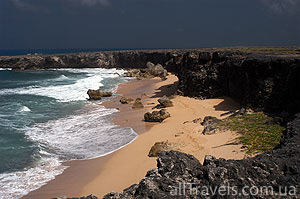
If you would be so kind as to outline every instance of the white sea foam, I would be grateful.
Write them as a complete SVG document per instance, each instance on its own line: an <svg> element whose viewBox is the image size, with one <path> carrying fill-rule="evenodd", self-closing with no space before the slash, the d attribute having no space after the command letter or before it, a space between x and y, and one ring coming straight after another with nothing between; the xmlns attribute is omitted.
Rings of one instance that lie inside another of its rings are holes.
<svg viewBox="0 0 300 199"><path fill-rule="evenodd" d="M23 108L22 106L18 112L30 112L31 111L30 108L26 107L28 106L23 106Z"/></svg>
<svg viewBox="0 0 300 199"><path fill-rule="evenodd" d="M10 173L4 174L0 174L0 199L15 199L23 196L34 190L39 188L63 172L66 167L62 166L61 161L77 159L90 159L103 156L111 153L133 142L139 136L130 128L120 128L110 121L112 114L119 111L115 109L108 109L102 106L95 104L89 103L81 112L76 115L35 125L27 129L25 135L31 140L39 144L42 149L39 154L44 158L34 167L24 171Z"/></svg>
<svg viewBox="0 0 300 199"><path fill-rule="evenodd" d="M25 195L34 190L39 188L44 185L49 181L53 179L58 175L62 173L66 167L62 166L61 162L59 162L57 158L46 158L41 160L37 166L24 171L0 174L0 199L15 199L20 198Z"/></svg>
<svg viewBox="0 0 300 199"><path fill-rule="evenodd" d="M105 155L129 143L137 137L137 134L130 128L116 128L117 126L110 122L108 116L118 111L113 109L108 109L98 105L88 105L93 107L94 110L88 111L85 113L64 118L33 126L25 134L32 140L39 143L43 146L62 158L67 160L74 159L89 159Z"/></svg>
<svg viewBox="0 0 300 199"><path fill-rule="evenodd" d="M64 75L61 75L61 76L53 80L56 81L64 81L70 79L66 76Z"/></svg>
<svg viewBox="0 0 300 199"><path fill-rule="evenodd" d="M98 89L102 86L101 81L105 78L114 78L120 76L117 74L123 74L124 72L123 70L111 69L61 69L69 72L78 73L86 73L88 77L81 79L77 80L74 84L50 86L45 87L37 86L32 86L20 88L12 89L4 89L0 91L0 94L29 94L36 95L45 96L57 99L58 101L65 102L84 100L88 98L87 91L89 89ZM66 78L62 76L58 78Z"/></svg>
<svg viewBox="0 0 300 199"><path fill-rule="evenodd" d="M2 70L13 70L10 68L0 68L0 72Z"/></svg>

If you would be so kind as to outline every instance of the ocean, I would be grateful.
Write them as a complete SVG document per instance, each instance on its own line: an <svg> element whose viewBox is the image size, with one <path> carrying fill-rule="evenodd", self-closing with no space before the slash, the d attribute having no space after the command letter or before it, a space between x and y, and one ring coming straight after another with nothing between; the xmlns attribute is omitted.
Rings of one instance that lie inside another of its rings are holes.
<svg viewBox="0 0 300 199"><path fill-rule="evenodd" d="M14 56L21 55L36 54L34 53L41 54L52 54L69 53L73 53L86 52L90 52L109 51L115 51L126 50L130 50L128 49L107 49L95 48L91 48L83 49L80 48L76 49L0 49L0 56Z"/></svg>
<svg viewBox="0 0 300 199"><path fill-rule="evenodd" d="M63 172L66 167L62 165L63 161L82 159L90 159L106 155L130 143L137 138L137 134L130 128L120 128L111 122L113 116L119 110L106 108L97 102L88 101L87 89L101 89L108 91L116 91L118 84L128 80L124 77L119 77L126 71L114 69L61 69L30 71L14 71L7 69L0 69L0 185L0 199L15 199L20 198L33 190L37 189Z"/></svg>

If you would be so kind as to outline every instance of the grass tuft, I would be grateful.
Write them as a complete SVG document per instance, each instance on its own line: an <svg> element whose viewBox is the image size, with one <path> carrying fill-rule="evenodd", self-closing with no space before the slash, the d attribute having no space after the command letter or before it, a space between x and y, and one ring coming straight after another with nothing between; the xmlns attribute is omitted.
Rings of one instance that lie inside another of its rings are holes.
<svg viewBox="0 0 300 199"><path fill-rule="evenodd" d="M241 116L230 117L218 123L218 126L226 128L237 132L242 135L238 138L235 143L242 144L245 149L247 154L251 155L268 151L272 150L276 146L280 143L281 136L285 128L277 124L274 124L272 119L263 113L256 113L252 114L248 114Z"/></svg>

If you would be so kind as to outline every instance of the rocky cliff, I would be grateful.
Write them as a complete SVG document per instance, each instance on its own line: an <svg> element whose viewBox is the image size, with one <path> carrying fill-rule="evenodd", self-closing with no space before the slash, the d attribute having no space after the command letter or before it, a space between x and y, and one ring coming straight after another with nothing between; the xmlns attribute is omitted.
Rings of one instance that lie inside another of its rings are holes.
<svg viewBox="0 0 300 199"><path fill-rule="evenodd" d="M169 51L152 51L114 51L102 52L80 53L65 54L47 55L30 55L24 56L4 57L0 57L0 68L12 68L17 70L20 69L38 69L61 68L99 68L97 67L106 68L110 68L114 67L121 68L142 68L146 67L147 59L154 63L164 63L168 60L170 55Z"/></svg>
<svg viewBox="0 0 300 199"><path fill-rule="evenodd" d="M188 52L181 55L174 55L166 64L167 69L176 73L179 79L179 93L191 97L208 98L224 96L229 96L236 99L244 106L250 106L256 108L264 108L265 111L272 112L281 112L296 113L300 112L300 92L296 92L300 90L300 57L286 57L270 54L263 54L247 53L214 51L212 52Z"/></svg>
<svg viewBox="0 0 300 199"><path fill-rule="evenodd" d="M178 93L186 96L204 98L218 97L226 95L234 98L241 102L242 106L251 106L255 108L263 108L269 112L281 112L296 113L300 112L300 93L295 91L300 91L300 52L298 48L279 49L244 49L209 49L187 50L159 50L121 51L84 53L49 55L36 55L9 57L0 57L0 68L27 69L68 68L94 68L98 67L107 68L145 68L148 61L155 63L161 63L170 71L175 73L179 78L179 82Z"/></svg>

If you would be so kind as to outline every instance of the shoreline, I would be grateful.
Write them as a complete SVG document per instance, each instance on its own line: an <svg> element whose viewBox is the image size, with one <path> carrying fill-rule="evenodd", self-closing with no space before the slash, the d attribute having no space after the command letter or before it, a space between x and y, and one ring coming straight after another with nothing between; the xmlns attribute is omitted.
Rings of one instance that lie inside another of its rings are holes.
<svg viewBox="0 0 300 199"><path fill-rule="evenodd" d="M193 124L184 125L175 120L193 120L195 116L200 114L198 108L211 109L210 111L202 114L207 115L218 116L228 110L236 109L237 105L229 98L222 99L200 100L179 96L174 99L174 107L167 108L172 117L161 123L146 123L142 121L143 115L153 107L157 104L157 99L165 94L170 96L176 89L177 76L169 75L167 81L162 81L157 78L126 82L119 85L117 93L123 96L134 98L141 97L141 94L146 93L147 97L142 98L145 108L134 110L131 108L132 104L126 105L119 104L120 95L100 104L108 108L116 108L121 111L114 115L113 123L117 124L120 128L127 127L133 128L139 137L130 144L108 155L89 160L77 160L64 163L65 166L70 166L63 173L39 189L34 191L23 197L29 199L43 199L56 197L63 195L70 197L86 196L92 193L100 197L112 191L120 192L124 189L131 185L139 182L145 175L148 170L156 167L156 158L149 158L147 155L151 147L155 142L164 141L179 142L181 151L189 153L193 155L202 162L204 155L208 154L220 157L234 159L241 159L245 157L245 153L238 150L240 146L222 146L227 142L237 137L234 133L230 132L210 136L206 138L193 131L199 127ZM177 131L186 130L188 133L177 137ZM192 110L192 114L180 114L184 110ZM220 104L228 108L213 108ZM217 143L219 148L214 148ZM160 132L167 132L164 135ZM180 115L184 115L183 119Z"/></svg>
<svg viewBox="0 0 300 199"><path fill-rule="evenodd" d="M61 163L62 165L67 167L62 173L38 189L30 192L26 195L21 198L25 199L47 199L60 196L62 195L66 195L70 197L74 197L80 195L80 189L83 185L88 183L98 172L103 164L120 149L119 149L106 155L90 159L82 160L73 160ZM107 108L115 108L119 109L118 104L122 110L114 114L112 122L119 126L116 128L122 128L131 127L131 125L136 126L132 128L138 135L144 132L153 126L155 124L149 124L137 123L140 125L135 125L132 123L129 125L125 123L123 125L122 122L118 125L117 121L119 117L119 114L128 114L127 111L132 111L131 107L132 103L129 107L125 107L120 104L119 100L122 96L133 97L133 96L140 97L139 94L140 91L151 93L155 91L154 85L162 80L159 78L155 78L151 79L147 79L138 81L132 80L119 84L116 92L117 96L106 101L100 103L99 105L103 106ZM81 172L81 170L89 171L82 175L75 176L72 174L76 173ZM139 115L143 115L143 111L145 111L145 109L141 110L135 110L135 112L139 112ZM136 139L125 145L121 149L136 140ZM133 89L137 92L134 94ZM137 114L136 118L140 117ZM127 88L123 89L123 87L129 87ZM126 109L122 109L123 106Z"/></svg>

